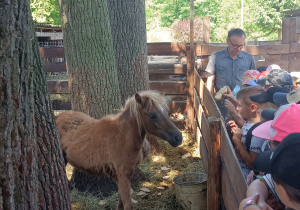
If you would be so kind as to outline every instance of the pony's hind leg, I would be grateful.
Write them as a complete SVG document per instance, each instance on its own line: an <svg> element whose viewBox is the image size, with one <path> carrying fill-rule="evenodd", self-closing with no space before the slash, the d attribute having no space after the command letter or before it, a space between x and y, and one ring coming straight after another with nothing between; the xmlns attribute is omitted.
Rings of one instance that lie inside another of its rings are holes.
<svg viewBox="0 0 300 210"><path fill-rule="evenodd" d="M116 209L121 210L133 210L133 207L131 199L130 192L131 186L129 177L128 177L124 175L120 175L119 177L118 175L118 179L117 183L119 191L120 198L118 208Z"/></svg>

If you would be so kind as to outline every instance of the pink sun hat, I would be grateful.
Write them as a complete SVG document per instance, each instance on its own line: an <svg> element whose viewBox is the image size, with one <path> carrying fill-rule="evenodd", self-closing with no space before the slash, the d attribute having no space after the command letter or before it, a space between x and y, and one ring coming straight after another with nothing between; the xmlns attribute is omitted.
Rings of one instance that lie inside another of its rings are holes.
<svg viewBox="0 0 300 210"><path fill-rule="evenodd" d="M281 142L288 134L293 133L300 133L300 118L299 120L300 112L300 104L296 104L292 103L294 104L289 104L281 106L276 112L273 120L268 121L255 128L252 133L252 135L262 139L277 141Z"/></svg>
<svg viewBox="0 0 300 210"><path fill-rule="evenodd" d="M257 70L249 70L245 71L243 78L243 82L242 85L248 84L249 85L253 86L257 86L257 85L254 81L259 73L261 73Z"/></svg>

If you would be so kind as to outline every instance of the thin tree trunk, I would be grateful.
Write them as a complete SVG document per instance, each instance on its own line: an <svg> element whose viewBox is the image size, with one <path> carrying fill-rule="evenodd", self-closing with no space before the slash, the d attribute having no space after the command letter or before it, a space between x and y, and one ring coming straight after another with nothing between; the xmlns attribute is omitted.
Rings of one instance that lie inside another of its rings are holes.
<svg viewBox="0 0 300 210"><path fill-rule="evenodd" d="M57 128L56 128L53 115L50 106L50 98L47 92L45 74L39 52L31 17L29 5L29 0L18 0L16 1L1 1L0 6L0 108L0 160L0 209L70 209L69 194Z"/></svg>

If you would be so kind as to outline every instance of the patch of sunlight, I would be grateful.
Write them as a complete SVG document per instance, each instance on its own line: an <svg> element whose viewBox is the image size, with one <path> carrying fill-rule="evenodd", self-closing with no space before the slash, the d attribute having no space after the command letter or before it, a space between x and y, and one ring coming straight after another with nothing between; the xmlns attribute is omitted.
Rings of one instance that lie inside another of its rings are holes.
<svg viewBox="0 0 300 210"><path fill-rule="evenodd" d="M155 162L160 163L164 163L166 160L165 156L161 155L153 155L152 157L152 161Z"/></svg>

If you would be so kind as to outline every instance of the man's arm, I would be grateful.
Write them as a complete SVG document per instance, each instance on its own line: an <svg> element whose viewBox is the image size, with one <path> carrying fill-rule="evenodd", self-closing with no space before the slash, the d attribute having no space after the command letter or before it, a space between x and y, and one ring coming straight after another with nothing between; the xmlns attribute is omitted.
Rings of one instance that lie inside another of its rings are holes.
<svg viewBox="0 0 300 210"><path fill-rule="evenodd" d="M209 73L209 75L207 79L207 83L206 84L208 89L213 96L214 94L214 90L215 74L215 64L216 56L214 52L209 58L209 61L207 66L205 70L205 71Z"/></svg>
<svg viewBox="0 0 300 210"><path fill-rule="evenodd" d="M207 83L206 84L208 89L213 96L214 94L214 87L215 75L210 75L207 79Z"/></svg>

